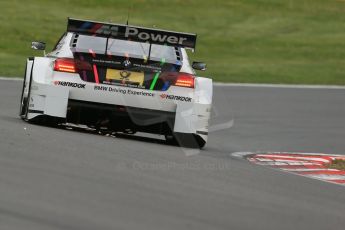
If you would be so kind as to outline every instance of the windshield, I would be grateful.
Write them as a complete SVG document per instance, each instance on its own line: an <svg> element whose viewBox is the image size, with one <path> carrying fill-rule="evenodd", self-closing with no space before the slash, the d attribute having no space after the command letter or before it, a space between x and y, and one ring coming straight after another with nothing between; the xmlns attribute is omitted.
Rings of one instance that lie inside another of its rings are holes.
<svg viewBox="0 0 345 230"><path fill-rule="evenodd" d="M89 52L90 49L97 53L105 53L114 55L125 56L145 59L149 56L150 43L144 43L131 41L121 40L109 38L107 52L106 51L107 42L107 38L90 36L79 35L78 40L76 46L77 52ZM164 59L165 61L175 63L177 59L176 52L178 52L174 47L152 44L151 47L150 59L156 60L160 60Z"/></svg>

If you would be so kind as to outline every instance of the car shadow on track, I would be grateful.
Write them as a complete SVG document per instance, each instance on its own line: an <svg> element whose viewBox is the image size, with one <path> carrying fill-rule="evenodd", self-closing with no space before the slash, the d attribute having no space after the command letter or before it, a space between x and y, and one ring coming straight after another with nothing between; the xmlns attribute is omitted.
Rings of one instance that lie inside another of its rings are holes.
<svg viewBox="0 0 345 230"><path fill-rule="evenodd" d="M23 122L27 124L48 128L57 129L67 131L71 131L88 134L96 135L100 136L117 138L143 142L164 145L168 145L173 146L173 145L166 142L165 138L163 138L159 135L149 135L150 136L140 133L139 135L135 134L115 133L116 132L111 133L106 131L101 131L85 127L71 126L63 124L55 125L45 124L33 122L26 123L27 122L21 121ZM17 122L19 118L8 118L6 119L12 122L15 121ZM157 138L153 137L157 136Z"/></svg>

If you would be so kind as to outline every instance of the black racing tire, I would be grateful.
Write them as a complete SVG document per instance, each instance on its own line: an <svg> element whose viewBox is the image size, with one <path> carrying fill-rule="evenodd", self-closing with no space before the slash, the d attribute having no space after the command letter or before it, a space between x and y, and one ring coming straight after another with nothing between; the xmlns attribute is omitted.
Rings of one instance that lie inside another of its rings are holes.
<svg viewBox="0 0 345 230"><path fill-rule="evenodd" d="M21 119L25 120L27 116L28 108L28 98L26 97L24 97L24 92L26 85L26 76L27 68L26 66L25 70L23 82L21 94L20 108L19 115L21 118Z"/></svg>
<svg viewBox="0 0 345 230"><path fill-rule="evenodd" d="M166 143L169 145L178 146L178 143L174 135L170 134L169 135L165 135Z"/></svg>
<svg viewBox="0 0 345 230"><path fill-rule="evenodd" d="M54 128L58 128L59 126L59 124L64 123L64 119L62 118L55 117L47 115L40 115L30 120L29 123L42 126L50 127Z"/></svg>
<svg viewBox="0 0 345 230"><path fill-rule="evenodd" d="M21 101L20 110L20 114L19 114L21 118L21 119L25 120L27 115L28 109L28 101L26 100L29 100L25 97L22 97Z"/></svg>
<svg viewBox="0 0 345 230"><path fill-rule="evenodd" d="M171 135L166 135L166 142L171 145L177 145L181 147L192 148L196 148L201 149L205 146L206 142L199 136L194 134L182 133L174 133Z"/></svg>

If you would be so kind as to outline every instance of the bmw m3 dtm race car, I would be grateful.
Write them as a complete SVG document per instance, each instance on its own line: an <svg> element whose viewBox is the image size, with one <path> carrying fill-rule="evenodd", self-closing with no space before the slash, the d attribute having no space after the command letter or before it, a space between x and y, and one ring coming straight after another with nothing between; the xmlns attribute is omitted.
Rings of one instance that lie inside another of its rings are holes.
<svg viewBox="0 0 345 230"><path fill-rule="evenodd" d="M52 51L42 57L31 57L27 59L26 68L21 99L20 114L21 118L27 121L47 121L57 123L65 123L82 124L93 128L133 134L137 132L144 132L165 135L166 139L188 147L203 147L207 141L209 123L212 101L212 80L208 78L198 77L193 69L204 70L206 65L200 62L190 63L186 50L195 49L196 35L127 25L81 20L68 18L67 30L59 40ZM32 48L41 50L45 50L45 42L32 42Z"/></svg>

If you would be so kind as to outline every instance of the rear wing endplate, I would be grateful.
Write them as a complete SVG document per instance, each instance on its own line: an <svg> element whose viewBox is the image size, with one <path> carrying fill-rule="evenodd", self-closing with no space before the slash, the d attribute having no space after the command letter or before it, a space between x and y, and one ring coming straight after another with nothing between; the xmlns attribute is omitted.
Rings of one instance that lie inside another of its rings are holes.
<svg viewBox="0 0 345 230"><path fill-rule="evenodd" d="M183 33L171 31L148 28L134 26L128 25L116 24L93 21L83 20L68 18L67 32L73 32L78 34L89 35L111 38L141 42L147 42L153 44L165 45L177 47L182 47L186 48L195 49L196 43L196 39L197 35L189 33Z"/></svg>

